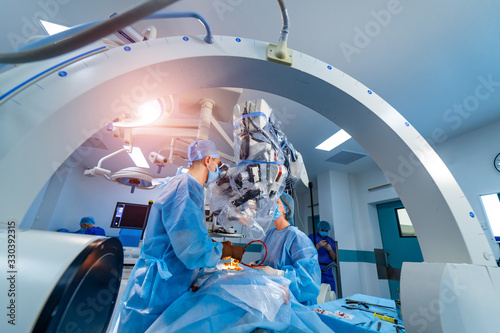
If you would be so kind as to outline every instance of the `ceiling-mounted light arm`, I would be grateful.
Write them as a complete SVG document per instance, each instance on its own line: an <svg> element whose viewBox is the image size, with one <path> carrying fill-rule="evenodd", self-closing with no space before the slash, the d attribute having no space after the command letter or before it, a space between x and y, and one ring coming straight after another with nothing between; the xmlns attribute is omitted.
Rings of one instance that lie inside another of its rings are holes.
<svg viewBox="0 0 500 333"><path fill-rule="evenodd" d="M98 163L97 166L91 169L87 170L84 171L84 175L87 176L103 176L107 179L110 180L109 174L110 176L111 172L112 171L102 168L102 164L105 160L118 154L122 152L122 151L126 151L128 149L123 148L121 149L101 158Z"/></svg>
<svg viewBox="0 0 500 333"><path fill-rule="evenodd" d="M169 156L168 160L172 163L173 163L174 153L175 145L177 140L176 138L172 138L171 143Z"/></svg>
<svg viewBox="0 0 500 333"><path fill-rule="evenodd" d="M221 158L229 161L234 163L235 161L235 160L234 156L229 155L219 151L218 152Z"/></svg>
<svg viewBox="0 0 500 333"><path fill-rule="evenodd" d="M104 160L105 160L116 155L117 155L123 151L128 151L128 149L124 148L123 148L116 151L100 159L97 165L97 168L101 168L101 166Z"/></svg>
<svg viewBox="0 0 500 333"><path fill-rule="evenodd" d="M231 148L233 151L234 149L234 143L233 141L226 133L215 118L212 115L211 120L211 124L212 124L214 128L218 133Z"/></svg>
<svg viewBox="0 0 500 333"><path fill-rule="evenodd" d="M178 138L172 138L171 140L169 153L168 162L168 163L173 164L174 164L174 157L176 156L183 160L187 158L186 152L190 143L194 141L195 140L185 140ZM160 153L163 150L169 149L167 148L163 148L165 149L160 149Z"/></svg>
<svg viewBox="0 0 500 333"><path fill-rule="evenodd" d="M282 27L279 40L277 45L269 44L267 48L267 60L291 66L293 63L293 54L291 50L287 48L287 43L289 24L289 18L288 14L284 0L277 0L280 7L282 19Z"/></svg>
<svg viewBox="0 0 500 333"><path fill-rule="evenodd" d="M212 99L205 98L200 101L201 108L200 111L200 117L197 136L197 140L207 140L209 136L210 126L212 115L213 108L215 107L215 103Z"/></svg>
<svg viewBox="0 0 500 333"><path fill-rule="evenodd" d="M112 18L92 26L84 30L77 34L68 37L64 39L55 41L51 44L43 45L38 48L29 50L0 54L0 63L23 63L42 60L61 55L79 48L99 39L114 33L114 32L135 22L157 11L178 1L179 0L150 0L132 8L127 11Z"/></svg>

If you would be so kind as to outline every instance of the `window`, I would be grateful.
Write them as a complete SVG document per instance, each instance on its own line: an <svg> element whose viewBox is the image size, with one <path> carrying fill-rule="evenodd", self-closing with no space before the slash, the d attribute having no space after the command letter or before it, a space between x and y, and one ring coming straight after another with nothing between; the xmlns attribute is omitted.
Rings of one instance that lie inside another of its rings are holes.
<svg viewBox="0 0 500 333"><path fill-rule="evenodd" d="M500 204L499 195L496 193L493 194L483 195L480 196L484 209L486 216L490 226L491 231L496 242L500 242Z"/></svg>
<svg viewBox="0 0 500 333"><path fill-rule="evenodd" d="M416 237L416 234L414 228L407 212L405 208L398 208L397 210L396 208L396 213L398 224L398 226L400 237Z"/></svg>

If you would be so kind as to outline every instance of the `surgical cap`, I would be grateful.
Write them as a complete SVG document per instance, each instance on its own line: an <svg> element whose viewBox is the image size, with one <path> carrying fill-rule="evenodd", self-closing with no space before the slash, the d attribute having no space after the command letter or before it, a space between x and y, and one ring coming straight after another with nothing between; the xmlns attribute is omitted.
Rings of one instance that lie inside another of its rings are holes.
<svg viewBox="0 0 500 333"><path fill-rule="evenodd" d="M293 225L294 219L293 221L294 215L294 201L292 197L288 194L284 192L283 193L280 198L282 201L287 212L286 213L287 219L289 222L289 223Z"/></svg>
<svg viewBox="0 0 500 333"><path fill-rule="evenodd" d="M192 165L192 162L205 158L206 156L210 156L212 158L220 158L215 145L212 141L208 140L197 140L190 144L187 150L187 157L188 165Z"/></svg>
<svg viewBox="0 0 500 333"><path fill-rule="evenodd" d="M318 226L319 229L328 230L332 229L331 228L331 227L329 223L330 222L324 221L319 221L317 226Z"/></svg>
<svg viewBox="0 0 500 333"><path fill-rule="evenodd" d="M87 216L89 217L83 217L80 222L80 225L84 224L88 224L95 225L95 221L93 217L91 216Z"/></svg>

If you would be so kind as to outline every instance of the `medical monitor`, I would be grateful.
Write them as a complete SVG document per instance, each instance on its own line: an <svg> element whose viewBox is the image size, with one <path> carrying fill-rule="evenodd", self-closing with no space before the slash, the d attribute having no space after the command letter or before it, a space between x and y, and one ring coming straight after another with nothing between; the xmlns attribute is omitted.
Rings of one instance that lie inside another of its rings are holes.
<svg viewBox="0 0 500 333"><path fill-rule="evenodd" d="M136 229L143 230L146 226L149 214L150 209L150 205L137 204L133 203L117 202L113 216L111 224L111 228Z"/></svg>

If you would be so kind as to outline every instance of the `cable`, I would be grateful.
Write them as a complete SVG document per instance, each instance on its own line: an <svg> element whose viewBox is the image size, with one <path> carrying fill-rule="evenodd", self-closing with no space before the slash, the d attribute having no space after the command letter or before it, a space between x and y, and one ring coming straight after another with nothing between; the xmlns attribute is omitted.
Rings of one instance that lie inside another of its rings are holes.
<svg viewBox="0 0 500 333"><path fill-rule="evenodd" d="M265 260L267 256L267 247L265 243L263 241L259 240L255 240L250 242L244 246L244 250L248 245L252 244L250 243L258 242L262 243L265 249L265 255L263 259L262 259L260 263L254 266L248 265L244 263L240 262L243 265L247 267L257 267L261 265Z"/></svg>
<svg viewBox="0 0 500 333"><path fill-rule="evenodd" d="M122 28L127 26L157 11L180 0L150 0L132 8L125 12L86 29L77 34L51 44L42 46L36 49L9 53L4 53L0 54L0 63L22 63L42 60L54 57L71 51L84 46L94 41L111 34Z"/></svg>
<svg viewBox="0 0 500 333"><path fill-rule="evenodd" d="M215 42L209 25L205 18L201 15L195 12L189 11L182 11L180 12L163 12L155 13L145 18L146 19L155 19L168 18L166 19L175 18L194 18L200 21L204 26L206 30L207 34L204 39L207 43L211 44Z"/></svg>
<svg viewBox="0 0 500 333"><path fill-rule="evenodd" d="M293 195L296 205L296 209L299 222L300 221L302 228L301 230L305 232L306 230L309 231L305 224L301 218L300 212L300 208L298 202L299 202L298 198L297 191L293 191L294 197Z"/></svg>
<svg viewBox="0 0 500 333"><path fill-rule="evenodd" d="M288 13L286 7L284 0L278 0L279 5L280 7L282 18L282 29L280 35L280 39L278 40L286 42L288 37L289 19Z"/></svg>

